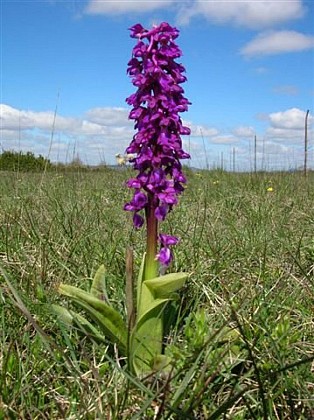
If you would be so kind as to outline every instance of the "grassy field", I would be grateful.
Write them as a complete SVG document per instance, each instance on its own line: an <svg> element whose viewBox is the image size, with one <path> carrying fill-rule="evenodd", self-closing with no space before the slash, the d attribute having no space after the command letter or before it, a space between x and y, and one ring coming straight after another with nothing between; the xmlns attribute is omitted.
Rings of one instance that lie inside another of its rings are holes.
<svg viewBox="0 0 314 420"><path fill-rule="evenodd" d="M93 275L101 264L105 264L108 272L107 281L113 305L125 314L125 253L127 246L133 245L136 270L140 264L144 250L145 232L133 230L130 216L121 209L131 193L124 185L129 172L107 169L101 172L28 174L16 173L1 173L0 182L0 419L292 419L314 419L314 323L313 319L314 297L314 173L305 179L299 174L231 174L220 172L188 172L188 186L179 204L164 223L166 232L178 235L181 239L175 250L175 259L171 270L190 272L188 283L175 304L179 314L178 320L168 329L167 352L174 360L173 370L166 379L139 380L129 375L125 363L110 346L94 344L75 330L68 330L51 312L50 303L69 303L58 296L57 287L62 282L88 289Z"/></svg>

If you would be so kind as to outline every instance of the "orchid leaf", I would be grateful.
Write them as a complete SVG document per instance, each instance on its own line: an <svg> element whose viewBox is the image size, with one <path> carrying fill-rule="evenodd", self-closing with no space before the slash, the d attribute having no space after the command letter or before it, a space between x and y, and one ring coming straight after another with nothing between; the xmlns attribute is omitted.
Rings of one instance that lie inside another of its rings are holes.
<svg viewBox="0 0 314 420"><path fill-rule="evenodd" d="M170 300L167 298L165 299L157 299L153 300L138 320L133 331L131 339L131 347L130 352L132 356L133 367L135 372L138 376L151 371L153 363L153 359L160 356L162 351L162 341L161 339L163 331L163 323L162 314L164 305Z"/></svg>
<svg viewBox="0 0 314 420"><path fill-rule="evenodd" d="M95 322L97 322L100 328L112 344L116 344L118 347L120 352L125 355L127 347L127 342L126 331L121 331L111 322L109 318L101 314L99 311L92 307L87 303L81 300L73 298L74 302L75 302L83 308Z"/></svg>
<svg viewBox="0 0 314 420"><path fill-rule="evenodd" d="M166 304L177 296L175 292L183 286L188 276L186 273L174 273L143 281L140 273L138 284L138 315L136 324L132 334L131 343L131 351L133 362L133 367L137 375L149 372L154 363L153 360L161 356L162 348L163 322L163 310Z"/></svg>
<svg viewBox="0 0 314 420"><path fill-rule="evenodd" d="M146 310L137 321L136 325L136 329L140 327L144 322L151 318L152 312L156 313L155 312L155 309L162 305L167 303L170 299L168 298L163 298L161 299L157 299L153 300L149 306ZM159 317L161 316L162 310L162 308L159 313Z"/></svg>
<svg viewBox="0 0 314 420"><path fill-rule="evenodd" d="M162 340L159 338L162 337L163 327L162 319L160 316L160 309L157 305L150 313L150 318L140 324L137 324L132 334L131 338L130 355L132 366L137 376L141 376L150 372L151 372L152 360L161 354L162 350Z"/></svg>
<svg viewBox="0 0 314 420"><path fill-rule="evenodd" d="M178 290L183 287L188 276L188 273L173 273L167 274L163 276L152 279L150 279L143 282L153 294L155 298L166 298L170 296L174 292Z"/></svg>
<svg viewBox="0 0 314 420"><path fill-rule="evenodd" d="M137 286L137 305L136 310L138 311L140 307L141 295L141 291L143 279L145 263L146 255L146 253L144 253L142 260L138 277Z"/></svg>
<svg viewBox="0 0 314 420"><path fill-rule="evenodd" d="M104 301L109 304L109 301L106 289L106 270L104 265L101 265L96 272L92 283L91 289L90 291L92 295L101 300Z"/></svg>
<svg viewBox="0 0 314 420"><path fill-rule="evenodd" d="M82 290L73 286L62 284L59 287L59 292L64 295L70 297L76 303L82 307L99 325L104 333L112 342L117 344L120 350L124 352L126 351L127 335L127 330L124 322L120 314L114 309L101 300Z"/></svg>
<svg viewBox="0 0 314 420"><path fill-rule="evenodd" d="M69 310L61 306L56 304L52 304L50 307L55 315L56 315L58 319L68 327L73 325L73 317Z"/></svg>
<svg viewBox="0 0 314 420"><path fill-rule="evenodd" d="M76 327L86 335L93 340L97 342L105 342L105 336L102 335L86 318L79 314L73 311L71 311L59 305L52 304L52 309L59 319L68 327Z"/></svg>

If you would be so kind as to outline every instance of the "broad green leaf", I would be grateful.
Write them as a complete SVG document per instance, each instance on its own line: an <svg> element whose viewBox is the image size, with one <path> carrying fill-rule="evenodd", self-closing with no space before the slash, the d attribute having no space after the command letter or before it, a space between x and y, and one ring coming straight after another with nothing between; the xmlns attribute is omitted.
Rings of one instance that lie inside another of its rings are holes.
<svg viewBox="0 0 314 420"><path fill-rule="evenodd" d="M68 309L56 304L51 304L50 307L55 315L65 324L68 326L72 326L73 324L73 317Z"/></svg>
<svg viewBox="0 0 314 420"><path fill-rule="evenodd" d="M113 343L117 344L121 351L126 352L127 336L127 330L124 322L120 314L114 309L101 300L82 290L73 286L61 284L58 289L60 293L71 298L84 309L88 312L91 317L97 322L102 329L105 335L109 337Z"/></svg>
<svg viewBox="0 0 314 420"><path fill-rule="evenodd" d="M163 329L162 320L160 317L160 308L156 307L153 314L152 310L149 319L142 323L136 326L136 330L133 331L130 342L130 352L131 363L137 376L141 376L151 372L152 370L152 360L161 354L162 350L162 337Z"/></svg>
<svg viewBox="0 0 314 420"><path fill-rule="evenodd" d="M69 327L77 327L80 331L86 335L91 339L97 342L105 342L105 337L85 318L81 315L73 311L70 311L63 307L59 305L53 304L51 306L53 311L58 317L61 321Z"/></svg>
<svg viewBox="0 0 314 420"><path fill-rule="evenodd" d="M145 284L153 294L155 298L168 298L174 292L178 290L183 287L188 276L188 273L171 273L163 276L148 280L144 281L143 284Z"/></svg>
<svg viewBox="0 0 314 420"><path fill-rule="evenodd" d="M109 304L109 301L106 289L106 270L104 265L101 265L96 272L91 286L91 290L90 291L92 295L101 300L104 301Z"/></svg>
<svg viewBox="0 0 314 420"><path fill-rule="evenodd" d="M135 373L139 376L150 372L155 364L154 360L160 360L162 349L163 327L163 311L166 304L171 300L175 298L175 292L183 286L188 276L186 273L175 273L143 281L143 270L145 259L144 257L138 281L137 292L137 305L138 309L137 314L137 321L130 340L130 355L132 359L132 363Z"/></svg>
<svg viewBox="0 0 314 420"><path fill-rule="evenodd" d="M144 281L141 285L141 294L138 307L137 314L137 319L139 319L147 310L150 306L151 304L154 300L154 296L150 289L145 285Z"/></svg>
<svg viewBox="0 0 314 420"><path fill-rule="evenodd" d="M86 318L76 312L74 313L71 311L73 314L73 319L78 328L84 333L92 340L96 341L97 343L101 343L106 342L106 337L102 334L100 333L98 329L93 326Z"/></svg>
<svg viewBox="0 0 314 420"><path fill-rule="evenodd" d="M97 322L97 323L104 334L107 338L112 344L116 344L118 347L120 352L124 355L126 354L127 344L127 340L125 332L118 330L110 321L107 317L103 315L96 309L92 307L87 303L75 298L72 298L74 302L81 306L88 314L93 321Z"/></svg>
<svg viewBox="0 0 314 420"><path fill-rule="evenodd" d="M135 329L136 328L137 328L151 317L151 314L153 310L155 315L155 309L162 305L167 303L167 302L171 299L167 298L158 299L160 298L153 300L142 315L140 317L137 321ZM162 307L159 312L159 318L161 318L162 312Z"/></svg>
<svg viewBox="0 0 314 420"><path fill-rule="evenodd" d="M139 376L151 372L153 364L153 359L160 356L162 351L163 324L162 315L164 306L170 299L155 299L150 304L142 315L138 320L132 333L131 339L130 354L132 359L132 363L135 373Z"/></svg>
<svg viewBox="0 0 314 420"><path fill-rule="evenodd" d="M138 311L140 307L141 295L142 284L143 280L144 270L145 265L146 253L144 253L141 264L137 282L137 305L136 310Z"/></svg>
<svg viewBox="0 0 314 420"><path fill-rule="evenodd" d="M72 298L74 302L81 306L89 315L95 322L97 322L100 328L112 344L116 344L118 347L120 352L124 355L127 353L127 341L126 330L124 326L124 331L119 330L106 316L102 315L99 311L92 307L87 303L75 298Z"/></svg>

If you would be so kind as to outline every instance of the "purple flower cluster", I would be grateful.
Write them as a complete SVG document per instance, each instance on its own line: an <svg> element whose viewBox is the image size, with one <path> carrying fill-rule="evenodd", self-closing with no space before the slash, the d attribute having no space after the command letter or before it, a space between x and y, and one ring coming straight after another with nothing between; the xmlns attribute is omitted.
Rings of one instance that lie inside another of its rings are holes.
<svg viewBox="0 0 314 420"><path fill-rule="evenodd" d="M178 113L186 111L190 102L183 96L184 92L180 84L186 81L184 66L174 61L183 54L174 41L179 36L179 31L165 22L146 31L140 24L134 25L131 29L131 37L139 39L133 50L132 57L128 64L128 73L132 79L132 83L137 87L137 91L125 100L133 108L128 117L134 120L137 131L125 153L136 155L132 161L134 169L138 171L138 175L127 182L127 186L134 189L134 195L131 201L124 206L125 210L134 212L133 221L135 226L139 228L144 224L144 218L138 213L144 209L147 217L147 208L153 209L155 218L159 221L163 221L168 213L178 201L178 195L183 192L186 179L182 172L181 159L186 159L190 157L182 148L181 135L190 134L190 129L183 125ZM170 263L172 256L169 246L177 243L177 238L162 234L158 237L162 247L157 257L162 264L166 265Z"/></svg>

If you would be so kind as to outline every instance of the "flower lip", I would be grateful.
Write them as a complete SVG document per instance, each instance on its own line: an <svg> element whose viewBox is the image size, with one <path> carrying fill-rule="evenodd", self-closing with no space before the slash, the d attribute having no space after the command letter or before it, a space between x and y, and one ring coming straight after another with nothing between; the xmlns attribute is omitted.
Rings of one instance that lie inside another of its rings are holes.
<svg viewBox="0 0 314 420"><path fill-rule="evenodd" d="M177 245L176 244L178 243L179 239L177 237L170 235L168 235L160 233L159 238L160 241L163 246Z"/></svg>
<svg viewBox="0 0 314 420"><path fill-rule="evenodd" d="M137 213L134 213L133 220L134 226L137 228L141 228L144 223L144 218Z"/></svg>
<svg viewBox="0 0 314 420"><path fill-rule="evenodd" d="M171 262L173 258L173 256L171 250L168 248L162 247L156 257L159 262L164 266L168 266Z"/></svg>

